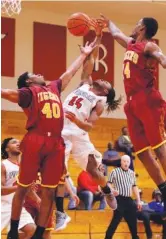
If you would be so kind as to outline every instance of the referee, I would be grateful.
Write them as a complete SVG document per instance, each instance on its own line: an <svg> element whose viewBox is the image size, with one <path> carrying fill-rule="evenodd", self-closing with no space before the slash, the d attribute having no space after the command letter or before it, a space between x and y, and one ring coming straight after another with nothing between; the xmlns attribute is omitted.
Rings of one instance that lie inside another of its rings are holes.
<svg viewBox="0 0 166 239"><path fill-rule="evenodd" d="M138 235L137 234L137 226L136 209L141 210L141 206L140 197L136 183L135 175L133 171L129 169L130 161L130 157L127 155L123 155L121 158L121 167L113 170L110 175L109 181L114 188L119 192L119 195L116 197L118 206L116 210L114 212L112 220L106 232L105 239L112 239L118 225L123 217L126 221L132 235L132 239L139 239ZM132 193L133 191L135 195L137 200L137 207L131 197Z"/></svg>

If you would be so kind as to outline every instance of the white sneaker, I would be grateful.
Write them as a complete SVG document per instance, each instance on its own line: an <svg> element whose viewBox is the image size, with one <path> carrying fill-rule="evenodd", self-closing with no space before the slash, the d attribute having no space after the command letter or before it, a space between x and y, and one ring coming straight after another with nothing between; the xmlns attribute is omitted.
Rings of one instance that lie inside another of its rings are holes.
<svg viewBox="0 0 166 239"><path fill-rule="evenodd" d="M71 220L71 218L65 213L63 213L59 211L57 211L56 214L56 224L55 231L59 231L65 229L67 225Z"/></svg>

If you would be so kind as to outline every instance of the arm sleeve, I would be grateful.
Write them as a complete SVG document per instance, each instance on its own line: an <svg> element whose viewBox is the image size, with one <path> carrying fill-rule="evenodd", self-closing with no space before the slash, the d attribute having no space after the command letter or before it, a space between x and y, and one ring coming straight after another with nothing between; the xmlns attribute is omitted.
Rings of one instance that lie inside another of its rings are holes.
<svg viewBox="0 0 166 239"><path fill-rule="evenodd" d="M58 89L59 95L61 93L62 85L62 80L60 79L56 80L55 80L50 83L50 86L54 88Z"/></svg>
<svg viewBox="0 0 166 239"><path fill-rule="evenodd" d="M30 105L32 101L32 93L30 89L28 88L23 88L18 90L19 94L19 100L18 105L23 108L28 108Z"/></svg>

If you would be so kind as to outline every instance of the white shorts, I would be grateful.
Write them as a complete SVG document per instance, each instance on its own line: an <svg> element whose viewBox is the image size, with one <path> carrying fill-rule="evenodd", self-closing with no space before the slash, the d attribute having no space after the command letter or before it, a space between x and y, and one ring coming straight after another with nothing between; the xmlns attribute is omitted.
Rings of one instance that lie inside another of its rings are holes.
<svg viewBox="0 0 166 239"><path fill-rule="evenodd" d="M102 154L95 149L94 145L90 141L88 133L80 133L80 131L76 132L71 131L71 129L64 129L62 132L62 136L63 136L66 148L65 151L65 163L67 168L67 166L69 157L71 152L74 159L83 170L86 170L88 162L88 155L90 154L94 154L95 157L97 162L98 162L98 165L100 165L102 160Z"/></svg>
<svg viewBox="0 0 166 239"><path fill-rule="evenodd" d="M11 212L12 209L10 204L6 204L2 203L1 206L1 231L5 229L5 227L8 231L10 230L10 226ZM23 208L21 214L19 225L18 229L20 230L25 226L28 224L34 224L34 221L31 216L25 209L26 208Z"/></svg>

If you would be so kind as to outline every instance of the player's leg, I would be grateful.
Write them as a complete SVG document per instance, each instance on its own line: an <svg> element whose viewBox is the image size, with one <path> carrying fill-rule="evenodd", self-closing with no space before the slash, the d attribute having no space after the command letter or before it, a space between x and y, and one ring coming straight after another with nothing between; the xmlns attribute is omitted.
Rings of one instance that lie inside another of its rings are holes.
<svg viewBox="0 0 166 239"><path fill-rule="evenodd" d="M56 214L56 225L55 230L58 231L64 229L67 225L67 223L71 221L71 219L64 211L64 204L65 186L65 175L63 175L59 183L55 193L55 197L56 209L57 209ZM72 148L72 140L70 135L65 135L63 132L63 137L65 145L65 160L66 172L68 167L68 162Z"/></svg>
<svg viewBox="0 0 166 239"><path fill-rule="evenodd" d="M36 177L39 165L39 151L42 143L37 135L33 133L28 133L24 138L21 144L22 157L21 158L20 169L17 182L18 183L18 187L15 193L12 204L11 223L11 228L8 234L8 238L15 239L19 238L18 237L18 227L21 213L23 204L28 188Z"/></svg>
<svg viewBox="0 0 166 239"><path fill-rule="evenodd" d="M164 122L166 113L163 105L157 105L159 106L154 105L154 107L147 107L146 111L150 120L148 120L141 115L144 125L146 136L151 145L153 150L155 151L157 158L158 158L165 173L166 175L166 142L165 127ZM164 208L166 212L166 184L165 177L160 177L159 179L157 174L161 175L161 172L159 172L159 169L155 172L154 170L153 177L156 181L156 183L162 193L162 194L164 201ZM151 170L151 167L149 167L149 170Z"/></svg>
<svg viewBox="0 0 166 239"><path fill-rule="evenodd" d="M113 192L108 185L107 180L104 175L99 169L99 165L101 164L102 159L102 155L95 149L93 144L90 141L88 134L85 135L73 137L73 146L72 151L74 159L77 161L80 167L88 172L93 178L96 183L100 186L102 190L105 195L108 205L114 210L116 209L117 205L116 200L112 192Z"/></svg>
<svg viewBox="0 0 166 239"><path fill-rule="evenodd" d="M162 174L158 163L155 158L152 154L150 150L151 139L156 140L156 134L158 131L158 127L157 130L155 126L151 127L151 125L153 121L154 115L149 112L147 108L142 110L141 112L146 112L145 116L143 113L142 117L142 121L147 122L146 126L132 113L131 108L129 103L125 105L125 111L127 118L129 131L132 143L133 143L136 153L146 169L149 174L153 180L159 188L163 187L163 193L164 195L166 190L165 183L165 179ZM140 115L140 109L139 111L139 117ZM154 132L152 129L154 127ZM151 134L152 131L153 137Z"/></svg>
<svg viewBox="0 0 166 239"><path fill-rule="evenodd" d="M64 154L65 149L64 145L63 140L58 140L58 141L53 138L47 138L46 142L45 151L49 152L43 163L41 172L42 182L41 186L42 186L41 204L37 228L33 238L39 238L42 236L47 225L48 220L51 213L55 195L55 189L57 186L63 174L64 170ZM41 228L43 228L42 232ZM39 236L39 232L40 230L40 234Z"/></svg>

